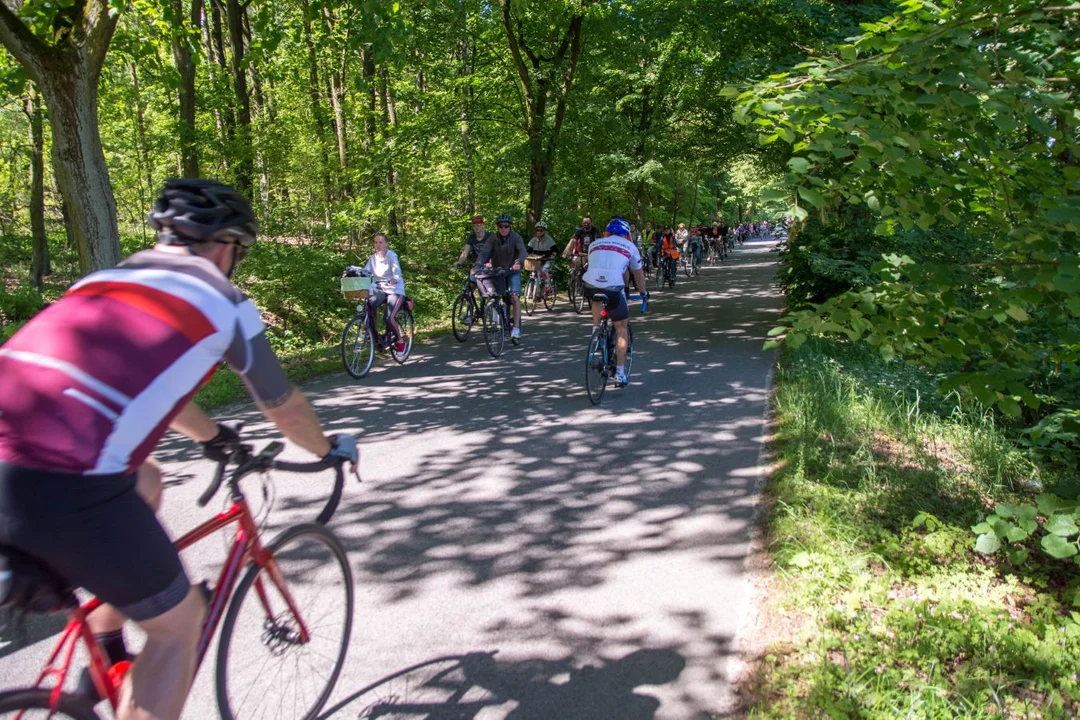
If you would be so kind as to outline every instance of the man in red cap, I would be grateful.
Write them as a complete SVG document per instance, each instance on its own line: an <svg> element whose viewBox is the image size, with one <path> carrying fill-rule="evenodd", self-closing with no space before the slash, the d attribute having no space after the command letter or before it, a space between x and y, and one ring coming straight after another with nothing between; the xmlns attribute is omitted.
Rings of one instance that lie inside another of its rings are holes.
<svg viewBox="0 0 1080 720"><path fill-rule="evenodd" d="M489 239L493 237L493 233L485 232L485 221L483 216L477 215L471 218L472 226L472 231L468 233L465 239L465 243L458 259L453 265L460 266L466 263L471 253L479 257L479 251Z"/></svg>

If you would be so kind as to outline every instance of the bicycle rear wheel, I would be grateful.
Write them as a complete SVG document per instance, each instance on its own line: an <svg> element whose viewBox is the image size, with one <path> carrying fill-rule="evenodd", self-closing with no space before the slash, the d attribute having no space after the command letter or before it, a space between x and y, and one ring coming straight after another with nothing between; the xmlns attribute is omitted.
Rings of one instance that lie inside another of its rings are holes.
<svg viewBox="0 0 1080 720"><path fill-rule="evenodd" d="M627 327L627 350L624 367L625 374L628 379L630 379L633 362L633 353L634 349L632 327L628 322Z"/></svg>
<svg viewBox="0 0 1080 720"><path fill-rule="evenodd" d="M353 579L346 553L335 536L321 525L303 524L288 528L266 546L293 601L294 612L290 610L270 574L257 565L250 565L234 592L222 628L217 657L216 684L218 708L223 719L260 718L282 713L289 718L314 719L328 700L343 666L350 638L354 601ZM307 643L301 639L300 620L308 633Z"/></svg>
<svg viewBox="0 0 1080 720"><path fill-rule="evenodd" d="M606 331L599 328L594 330L591 336L585 361L586 365L586 374L585 381L587 393L591 404L595 405L599 403L607 382L607 364L605 356Z"/></svg>
<svg viewBox="0 0 1080 720"><path fill-rule="evenodd" d="M28 688L8 691L0 693L0 718L18 718L18 720L43 720L57 718L71 718L75 720L101 720L93 708L93 704L88 698L67 694L61 694L54 713L52 709L51 698L51 689L35 688Z"/></svg>
<svg viewBox="0 0 1080 720"><path fill-rule="evenodd" d="M549 312L553 310L557 299L555 282L554 277L549 277L548 283L545 289L543 298L545 307Z"/></svg>
<svg viewBox="0 0 1080 720"><path fill-rule="evenodd" d="M407 308L402 308L396 316L396 320L400 328L405 345L404 350L400 353L396 350L396 346L391 346L391 354L394 360L399 364L403 364L409 357L413 346L414 336L414 322L412 314Z"/></svg>
<svg viewBox="0 0 1080 720"><path fill-rule="evenodd" d="M460 342L464 342L467 338L476 319L474 316L475 309L468 294L463 292L458 296L453 305L451 318L454 337Z"/></svg>
<svg viewBox="0 0 1080 720"><path fill-rule="evenodd" d="M362 379L369 371L372 365L375 353L375 345L374 340L367 325L366 314L362 313L353 318L346 326L342 336L341 349L342 360L346 370L353 378Z"/></svg>
<svg viewBox="0 0 1080 720"><path fill-rule="evenodd" d="M483 326L485 343L489 353L492 357L497 358L502 354L505 346L505 334L499 304L502 299L494 298L485 303L483 314Z"/></svg>
<svg viewBox="0 0 1080 720"><path fill-rule="evenodd" d="M521 297L521 302L527 315L531 316L536 308L537 302L537 282L534 272L530 277Z"/></svg>

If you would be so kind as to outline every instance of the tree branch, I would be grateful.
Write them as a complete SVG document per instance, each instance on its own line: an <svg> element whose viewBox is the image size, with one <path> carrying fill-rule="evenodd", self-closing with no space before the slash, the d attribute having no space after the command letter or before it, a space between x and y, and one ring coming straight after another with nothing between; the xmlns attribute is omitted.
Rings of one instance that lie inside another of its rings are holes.
<svg viewBox="0 0 1080 720"><path fill-rule="evenodd" d="M539 65L540 63L536 55L524 41L525 35L522 22L519 16L516 21L520 45L529 59L534 69L539 69Z"/></svg>
<svg viewBox="0 0 1080 720"><path fill-rule="evenodd" d="M549 164L553 158L557 140L565 114L568 94L572 84L581 50L581 38L584 16L579 14L573 17L567 31L567 38L570 42L570 57L560 90L557 102L556 114L546 150Z"/></svg>
<svg viewBox="0 0 1080 720"><path fill-rule="evenodd" d="M84 10L85 31L87 44L86 51L86 59L95 84L104 62L105 57L119 18L119 13L111 13L108 0L87 0Z"/></svg>
<svg viewBox="0 0 1080 720"><path fill-rule="evenodd" d="M526 118L531 115L533 103L533 95L529 77L529 73L521 54L512 21L509 0L500 0L504 28L507 34L508 42L523 92L525 96L525 102Z"/></svg>
<svg viewBox="0 0 1080 720"><path fill-rule="evenodd" d="M48 56L54 52L52 48L34 35L30 30L15 14L8 4L12 0L0 0L0 41L11 55L21 64L35 82L39 84L43 73L43 66Z"/></svg>

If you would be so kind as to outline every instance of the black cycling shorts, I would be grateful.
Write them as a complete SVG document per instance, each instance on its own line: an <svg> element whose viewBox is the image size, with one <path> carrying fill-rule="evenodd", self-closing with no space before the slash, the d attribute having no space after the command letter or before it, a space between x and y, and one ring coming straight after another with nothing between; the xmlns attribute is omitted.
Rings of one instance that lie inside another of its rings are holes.
<svg viewBox="0 0 1080 720"><path fill-rule="evenodd" d="M91 476L26 469L0 460L0 542L29 553L74 586L85 588L103 601L113 605L135 622L157 617L178 605L186 596L191 586L174 546L149 505L135 491L136 474Z"/></svg>
<svg viewBox="0 0 1080 720"><path fill-rule="evenodd" d="M584 284L584 294L591 304L595 296L607 297L607 310L609 317L612 321L620 321L629 319L629 309L623 288L609 289L596 288L588 284Z"/></svg>

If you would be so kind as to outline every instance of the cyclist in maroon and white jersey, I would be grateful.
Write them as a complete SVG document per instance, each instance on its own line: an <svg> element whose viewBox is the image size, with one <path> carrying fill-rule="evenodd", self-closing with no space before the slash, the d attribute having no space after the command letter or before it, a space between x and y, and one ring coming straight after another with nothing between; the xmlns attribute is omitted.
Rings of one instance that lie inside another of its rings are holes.
<svg viewBox="0 0 1080 720"><path fill-rule="evenodd" d="M198 635L206 605L199 591L192 587L173 544L154 516L161 496L161 472L149 455L169 427L202 443L207 457L222 460L239 439L232 429L215 423L191 402L195 393L224 359L241 376L260 409L290 441L317 455L359 459L355 439L349 435L325 436L310 404L286 377L267 340L259 312L229 279L255 239L258 225L248 202L232 188L209 180L169 180L154 203L148 221L157 232L157 245L76 283L62 299L43 310L0 348L0 544L27 553L75 586L84 587L108 604L90 614L88 621L113 664L128 658L121 631L126 617L138 622L148 639L123 683L118 718L178 718L192 679Z"/></svg>

